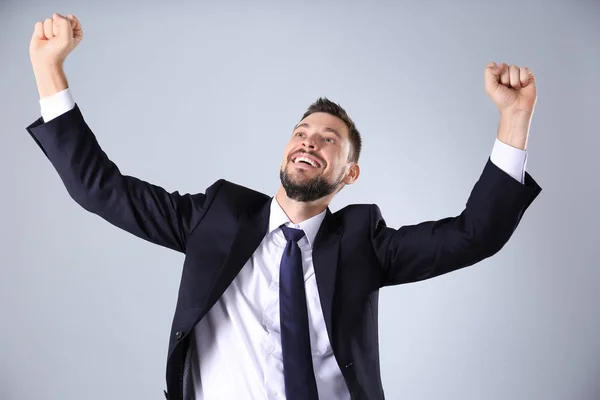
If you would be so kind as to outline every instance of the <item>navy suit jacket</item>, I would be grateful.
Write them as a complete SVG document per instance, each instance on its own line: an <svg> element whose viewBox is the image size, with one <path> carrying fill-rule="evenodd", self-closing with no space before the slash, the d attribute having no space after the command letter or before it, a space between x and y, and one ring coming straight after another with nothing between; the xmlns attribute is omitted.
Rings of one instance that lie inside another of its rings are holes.
<svg viewBox="0 0 600 400"><path fill-rule="evenodd" d="M372 204L350 205L334 213L328 210L314 243L313 260L321 304L332 349L353 399L383 399L378 346L378 292L381 287L428 279L474 264L498 252L508 241L528 207L542 190L527 172L523 185L488 160L461 213L456 216L393 229L387 226L377 206ZM98 215L116 226L153 243L184 253L185 259L168 349L166 377L168 399L192 399L191 376L188 372L190 340L195 326L216 302L258 246L267 231L270 196L224 180L218 180L203 193L193 194L170 193L159 187L130 176L124 176L102 150L77 105L74 109L45 124L41 118L26 128L58 173L72 199L85 209Z"/></svg>

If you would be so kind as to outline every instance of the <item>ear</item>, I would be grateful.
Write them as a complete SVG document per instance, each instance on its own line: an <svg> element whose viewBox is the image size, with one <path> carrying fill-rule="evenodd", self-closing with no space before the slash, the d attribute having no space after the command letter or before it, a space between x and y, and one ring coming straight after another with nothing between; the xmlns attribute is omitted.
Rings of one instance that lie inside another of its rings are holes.
<svg viewBox="0 0 600 400"><path fill-rule="evenodd" d="M355 182L358 178L360 174L360 168L358 164L351 164L347 173L343 181L346 185L349 185Z"/></svg>

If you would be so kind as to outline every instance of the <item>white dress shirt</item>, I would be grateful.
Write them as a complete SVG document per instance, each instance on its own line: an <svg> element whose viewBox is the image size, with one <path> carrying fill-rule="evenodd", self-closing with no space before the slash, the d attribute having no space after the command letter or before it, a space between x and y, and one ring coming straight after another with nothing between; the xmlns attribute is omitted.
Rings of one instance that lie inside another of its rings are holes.
<svg viewBox="0 0 600 400"><path fill-rule="evenodd" d="M312 258L312 250L316 235L325 216L324 212L298 224L292 224L274 197L270 205L269 229L260 245L216 303L203 319L196 325L194 334L197 359L191 364L196 400L241 399L285 399L279 316L279 267L286 241L280 228L282 224L305 231L305 236L298 242L302 255L313 362L319 398L323 399L348 400L350 396L340 369L333 354L327 333L319 297ZM518 181L523 184L527 158L526 151L512 147L496 139L490 159L494 164ZM75 103L69 88L54 95L40 100L42 119L47 122L74 108Z"/></svg>
<svg viewBox="0 0 600 400"><path fill-rule="evenodd" d="M280 226L285 225L304 230L305 236L298 241L302 255L313 361L319 399L349 399L349 392L331 348L321 307L312 258L312 249L316 235L325 216L325 211L296 225L291 223L274 197L270 206L269 229L264 239L216 304L194 329L199 363L194 378L197 399L285 399L279 313L279 267L286 242Z"/></svg>

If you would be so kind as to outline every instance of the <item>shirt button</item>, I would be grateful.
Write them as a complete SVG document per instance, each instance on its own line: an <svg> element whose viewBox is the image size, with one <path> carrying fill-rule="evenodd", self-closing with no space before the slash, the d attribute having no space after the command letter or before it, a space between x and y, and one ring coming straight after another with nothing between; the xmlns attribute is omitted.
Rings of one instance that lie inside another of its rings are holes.
<svg viewBox="0 0 600 400"><path fill-rule="evenodd" d="M270 286L271 289L275 290L279 288L279 286L278 282L273 281Z"/></svg>

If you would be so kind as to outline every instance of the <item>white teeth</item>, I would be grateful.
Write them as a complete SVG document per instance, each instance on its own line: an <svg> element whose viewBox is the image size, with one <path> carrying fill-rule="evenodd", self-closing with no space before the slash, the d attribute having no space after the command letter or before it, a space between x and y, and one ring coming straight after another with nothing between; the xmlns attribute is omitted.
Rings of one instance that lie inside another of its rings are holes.
<svg viewBox="0 0 600 400"><path fill-rule="evenodd" d="M297 163L303 161L308 163L312 166L316 168L317 166L317 164L315 162L308 158L304 157L297 157L294 162Z"/></svg>

